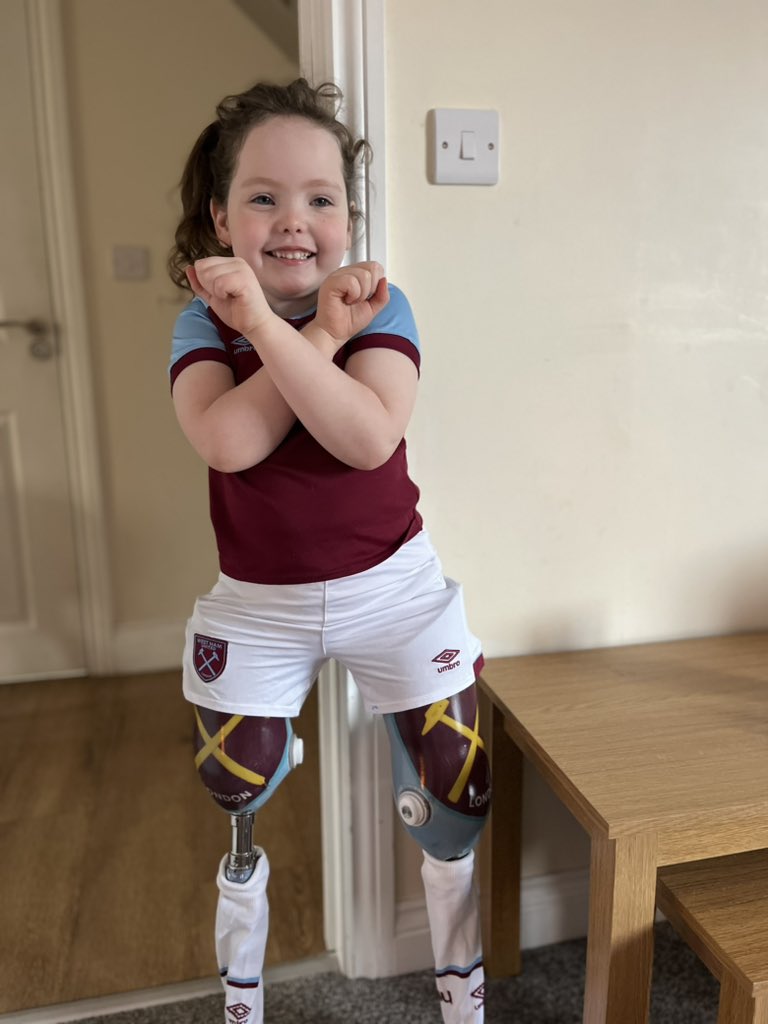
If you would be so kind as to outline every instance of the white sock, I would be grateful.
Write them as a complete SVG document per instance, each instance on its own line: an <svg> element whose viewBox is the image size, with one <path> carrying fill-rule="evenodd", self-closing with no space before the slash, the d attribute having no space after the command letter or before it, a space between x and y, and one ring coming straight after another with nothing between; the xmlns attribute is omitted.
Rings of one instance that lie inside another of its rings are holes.
<svg viewBox="0 0 768 1024"><path fill-rule="evenodd" d="M440 861L425 852L422 871L435 963L436 981L444 1024L482 1024L484 1017L484 978L478 896L473 878L474 852L470 851L468 855L457 861Z"/></svg>
<svg viewBox="0 0 768 1024"><path fill-rule="evenodd" d="M268 928L268 905L266 889L270 866L266 856L261 849L254 873L245 884L228 881L225 872L228 857L224 857L220 865L217 880L219 892L215 929L216 953L225 993L225 1024L263 1024L263 966Z"/></svg>

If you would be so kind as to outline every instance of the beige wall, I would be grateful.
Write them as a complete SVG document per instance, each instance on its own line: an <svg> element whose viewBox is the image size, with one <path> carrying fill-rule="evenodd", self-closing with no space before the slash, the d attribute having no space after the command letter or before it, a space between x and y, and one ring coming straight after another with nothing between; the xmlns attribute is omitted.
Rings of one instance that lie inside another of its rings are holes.
<svg viewBox="0 0 768 1024"><path fill-rule="evenodd" d="M228 93L239 91L261 78L288 82L298 70L230 0L131 0L130 4L95 0L66 0L63 4L88 298L101 420L117 626L127 623L184 622L195 595L208 590L216 574L216 549L208 522L206 471L178 430L173 414L167 381L170 335L181 293L169 282L164 267L179 210L175 191L189 149L202 128L213 119L215 102ZM151 252L151 278L145 282L114 281L110 255L115 244L147 246Z"/></svg>
<svg viewBox="0 0 768 1024"><path fill-rule="evenodd" d="M411 464L423 491L423 511L448 573L463 580L471 621L489 656L768 626L768 122L766 118L768 9L761 0L649 0L640 4L624 0L489 0L481 5L457 0L387 0L389 274L412 298L423 338L424 366L417 413L409 433ZM431 186L425 176L425 116L430 107L497 108L501 122L501 182L493 188ZM583 835L540 783L531 777L527 784L525 875L561 870L587 862ZM400 896L417 896L413 857L410 872L401 873Z"/></svg>

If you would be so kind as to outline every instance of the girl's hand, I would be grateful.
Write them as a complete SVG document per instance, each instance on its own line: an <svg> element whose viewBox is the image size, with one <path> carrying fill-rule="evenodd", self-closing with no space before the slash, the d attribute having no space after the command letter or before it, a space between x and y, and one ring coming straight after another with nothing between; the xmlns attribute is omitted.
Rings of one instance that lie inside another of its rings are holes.
<svg viewBox="0 0 768 1024"><path fill-rule="evenodd" d="M378 263L370 261L343 267L330 274L319 289L315 323L335 339L339 347L369 324L373 319L388 303L389 295L383 267Z"/></svg>
<svg viewBox="0 0 768 1024"><path fill-rule="evenodd" d="M247 337L263 328L275 315L269 306L253 270L241 257L209 257L195 261L194 266L186 267L186 273L194 294L203 299L226 324Z"/></svg>

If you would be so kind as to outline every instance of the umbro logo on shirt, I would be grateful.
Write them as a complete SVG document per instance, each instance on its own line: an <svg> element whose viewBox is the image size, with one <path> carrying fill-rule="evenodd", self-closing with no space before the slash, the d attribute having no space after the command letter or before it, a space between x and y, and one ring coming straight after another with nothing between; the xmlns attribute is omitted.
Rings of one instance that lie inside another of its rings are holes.
<svg viewBox="0 0 768 1024"><path fill-rule="evenodd" d="M445 649L431 660L441 666L436 670L440 673L459 667L461 661L457 659L461 652L457 649Z"/></svg>
<svg viewBox="0 0 768 1024"><path fill-rule="evenodd" d="M249 352L254 352L253 348L250 342L242 336L233 342L233 351L235 355L243 354Z"/></svg>

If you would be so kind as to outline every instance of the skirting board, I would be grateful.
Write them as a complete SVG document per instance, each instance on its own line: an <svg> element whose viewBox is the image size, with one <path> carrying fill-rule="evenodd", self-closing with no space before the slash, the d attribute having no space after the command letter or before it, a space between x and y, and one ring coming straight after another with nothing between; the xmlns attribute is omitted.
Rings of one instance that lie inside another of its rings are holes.
<svg viewBox="0 0 768 1024"><path fill-rule="evenodd" d="M134 1012L145 1008L222 994L221 978L215 977L180 983L116 995L100 997L5 1014L0 1014L0 1024L59 1024L126 1012ZM264 982L268 985L275 982L289 981L321 973L338 972L338 962L333 954L323 954L318 957L266 968L264 972Z"/></svg>
<svg viewBox="0 0 768 1024"><path fill-rule="evenodd" d="M537 947L587 935L589 891L589 870L585 868L556 874L524 878L521 883L521 945L524 949ZM433 962L426 908L424 900L401 902L396 909L395 942L395 974L430 968Z"/></svg>

